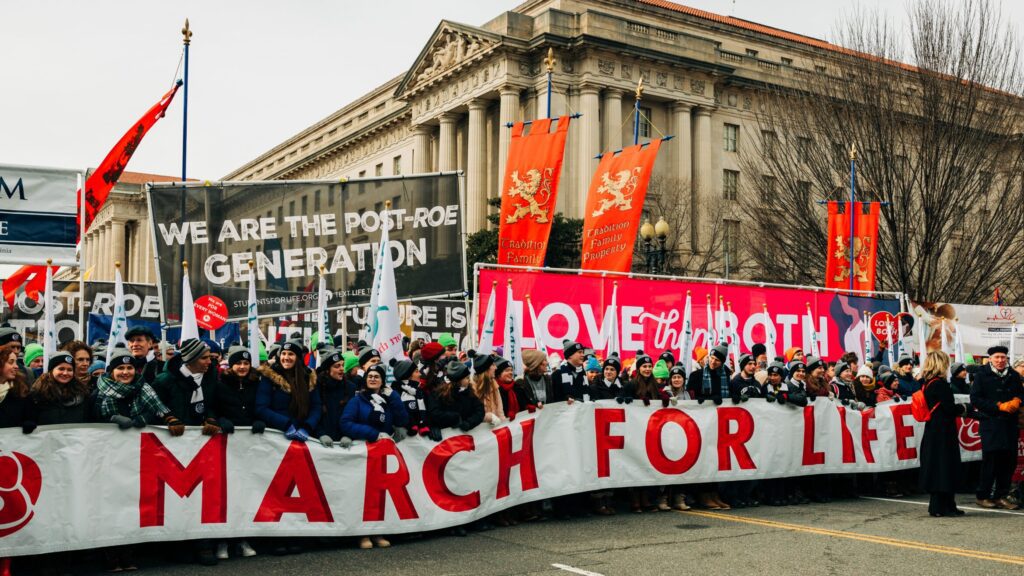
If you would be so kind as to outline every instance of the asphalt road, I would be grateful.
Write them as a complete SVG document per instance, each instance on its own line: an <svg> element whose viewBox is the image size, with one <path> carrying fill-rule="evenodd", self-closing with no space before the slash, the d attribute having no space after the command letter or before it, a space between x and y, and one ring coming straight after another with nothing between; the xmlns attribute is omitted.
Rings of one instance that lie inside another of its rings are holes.
<svg viewBox="0 0 1024 576"><path fill-rule="evenodd" d="M229 559L212 568L172 562L165 556L146 554L138 562L146 575L225 575L296 576L304 574L334 574L378 576L422 576L445 575L488 576L534 575L637 576L689 573L703 576L761 574L890 574L902 576L948 574L1023 575L1024 567L1024 512L984 511L975 507L972 498L964 494L957 498L969 514L960 518L929 518L924 497L895 500L865 498L793 507L764 507L724 512L662 512L544 521L474 533L462 538L440 534L413 539L394 537L392 549L359 550L352 539L318 543L317 548L299 555L280 557L265 555L247 559Z"/></svg>

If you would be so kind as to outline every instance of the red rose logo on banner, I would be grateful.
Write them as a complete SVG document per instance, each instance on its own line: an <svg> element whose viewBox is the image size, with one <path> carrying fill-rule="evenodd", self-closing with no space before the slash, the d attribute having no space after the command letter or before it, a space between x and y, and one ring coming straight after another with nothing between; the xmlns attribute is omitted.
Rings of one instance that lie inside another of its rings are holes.
<svg viewBox="0 0 1024 576"><path fill-rule="evenodd" d="M825 284L827 288L851 289L851 273L853 278L852 290L874 291L875 287L877 246L880 204L876 202L868 203L853 203L853 210L850 203L828 202L828 246ZM851 214L853 218L853 241L851 246ZM851 260L851 247L853 252L853 271L850 270ZM864 206L869 206L866 214Z"/></svg>
<svg viewBox="0 0 1024 576"><path fill-rule="evenodd" d="M508 159L504 179L499 233L498 264L543 266L557 195L557 191L570 117L558 117L555 131L551 131L552 119L541 119L532 121L528 135L524 135L525 123L519 122L512 127Z"/></svg>
<svg viewBox="0 0 1024 576"><path fill-rule="evenodd" d="M630 271L637 231L651 172L662 140L658 139L644 145L636 145L623 149L619 155L609 152L604 154L595 173L588 193L582 239L582 268L588 270L604 270L626 272Z"/></svg>
<svg viewBox="0 0 1024 576"><path fill-rule="evenodd" d="M35 461L23 454L16 452L0 455L0 538L4 537L16 532L28 524L34 514L34 507L39 497L42 483L41 472Z"/></svg>

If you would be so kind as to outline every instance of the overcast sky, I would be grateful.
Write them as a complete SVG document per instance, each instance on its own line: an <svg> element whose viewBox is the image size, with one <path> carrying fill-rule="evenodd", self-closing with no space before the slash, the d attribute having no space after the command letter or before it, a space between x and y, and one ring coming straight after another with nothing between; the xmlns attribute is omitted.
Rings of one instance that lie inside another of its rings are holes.
<svg viewBox="0 0 1024 576"><path fill-rule="evenodd" d="M519 4L519 0L298 0L291 2L259 0L180 0L165 3L147 0L31 1L0 0L4 36L0 68L0 163L80 168L96 165L127 128L171 86L181 54L181 25L188 16L194 32L190 68L188 177L214 180L224 175L409 68L441 19L478 25ZM855 5L851 0L691 0L683 4L828 39L836 19ZM181 169L182 103L179 99L143 142L127 169L134 171L178 175ZM863 0L862 6L887 6L895 18L902 18L903 3ZM1017 22L1022 9L1006 4L1010 20Z"/></svg>

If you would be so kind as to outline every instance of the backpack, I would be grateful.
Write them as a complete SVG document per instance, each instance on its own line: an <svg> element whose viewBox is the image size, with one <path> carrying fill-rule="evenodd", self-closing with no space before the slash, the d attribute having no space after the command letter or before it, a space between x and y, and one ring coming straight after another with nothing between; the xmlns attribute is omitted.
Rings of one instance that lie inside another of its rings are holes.
<svg viewBox="0 0 1024 576"><path fill-rule="evenodd" d="M922 388L912 394L911 399L911 412L916 421L922 422L926 422L930 420L933 412L939 406L939 402L929 410L924 394L925 390L929 384L924 384Z"/></svg>

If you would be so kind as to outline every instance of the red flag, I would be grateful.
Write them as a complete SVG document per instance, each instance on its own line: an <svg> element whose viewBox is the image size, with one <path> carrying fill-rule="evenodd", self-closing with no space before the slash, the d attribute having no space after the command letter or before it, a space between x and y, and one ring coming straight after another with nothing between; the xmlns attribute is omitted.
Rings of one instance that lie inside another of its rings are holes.
<svg viewBox="0 0 1024 576"><path fill-rule="evenodd" d="M638 226L653 166L662 140L658 138L645 145L636 145L625 148L617 155L611 151L603 155L590 185L587 200L582 239L582 269L630 272Z"/></svg>
<svg viewBox="0 0 1024 576"><path fill-rule="evenodd" d="M174 96L181 85L181 80L172 88L132 126L111 150L85 183L85 220L84 227L79 219L79 238L89 227L136 150L143 137L159 118L163 117ZM26 290L29 297L38 302L38 293L44 288L46 267L44 265L27 265L20 268L3 281L2 286L4 298L12 309L17 291L28 279ZM79 203L79 218L83 212ZM80 203L83 196L79 193L78 198Z"/></svg>
<svg viewBox="0 0 1024 576"><path fill-rule="evenodd" d="M549 131L553 119L541 119L532 121L529 135L523 136L524 123L518 122L512 128L506 172L504 176L498 251L498 263L529 266L543 266L555 207L566 138L571 118L567 116L557 118L557 126L554 132Z"/></svg>
<svg viewBox="0 0 1024 576"><path fill-rule="evenodd" d="M875 286L879 216L880 205L876 202L868 203L854 203L852 209L850 203L828 202L828 219L828 249L826 267L826 287L840 289L850 289L850 215L854 215L854 251L853 290L873 291ZM863 209L866 204L870 208L865 214ZM839 212L841 203L844 212Z"/></svg>
<svg viewBox="0 0 1024 576"><path fill-rule="evenodd" d="M181 84L180 81L169 91L131 127L110 151L86 182L85 187L85 226L80 226L79 230L87 230L118 180L141 141L143 137L159 118L162 118Z"/></svg>

